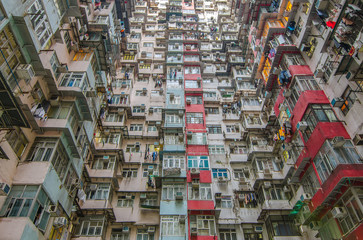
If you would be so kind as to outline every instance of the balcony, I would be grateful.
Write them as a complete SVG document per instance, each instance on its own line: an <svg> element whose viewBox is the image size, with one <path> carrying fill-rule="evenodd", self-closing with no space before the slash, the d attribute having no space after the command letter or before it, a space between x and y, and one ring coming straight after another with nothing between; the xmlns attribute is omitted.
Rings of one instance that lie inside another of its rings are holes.
<svg viewBox="0 0 363 240"><path fill-rule="evenodd" d="M166 63L171 65L172 64L183 64L183 58L182 54L172 55L168 54L167 56Z"/></svg>

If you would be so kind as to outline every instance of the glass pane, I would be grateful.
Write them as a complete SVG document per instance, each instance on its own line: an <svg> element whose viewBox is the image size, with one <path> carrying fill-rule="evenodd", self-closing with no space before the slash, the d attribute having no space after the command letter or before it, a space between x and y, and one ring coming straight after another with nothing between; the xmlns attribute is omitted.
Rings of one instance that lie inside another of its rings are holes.
<svg viewBox="0 0 363 240"><path fill-rule="evenodd" d="M32 203L33 199L26 199L22 209L19 215L20 216L24 217L27 216Z"/></svg>

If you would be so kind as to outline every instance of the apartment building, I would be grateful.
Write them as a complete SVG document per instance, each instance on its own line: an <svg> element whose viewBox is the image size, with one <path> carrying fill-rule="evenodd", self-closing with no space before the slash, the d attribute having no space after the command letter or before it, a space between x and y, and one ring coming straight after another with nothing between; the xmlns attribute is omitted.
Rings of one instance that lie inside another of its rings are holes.
<svg viewBox="0 0 363 240"><path fill-rule="evenodd" d="M360 239L363 234L362 169L361 157L363 153L361 58L363 60L361 31L363 3L359 0L298 0L263 1L259 0L155 0L131 1L109 0L48 1L44 0L4 1L0 5L1 59L0 74L1 132L0 153L0 239L31 239L114 240L194 239L249 240Z"/></svg>

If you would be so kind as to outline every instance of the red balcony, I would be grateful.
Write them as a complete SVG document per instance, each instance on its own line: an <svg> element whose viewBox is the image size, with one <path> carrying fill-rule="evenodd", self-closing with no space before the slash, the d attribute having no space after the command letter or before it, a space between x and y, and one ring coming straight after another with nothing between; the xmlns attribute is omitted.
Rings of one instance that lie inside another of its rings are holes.
<svg viewBox="0 0 363 240"><path fill-rule="evenodd" d="M314 130L311 135L308 141L306 142L305 147L300 154L295 164L295 171L292 178L300 178L303 173L303 171L307 169L310 164L311 160L314 159L316 155L319 151L322 146L327 139L331 139L337 136L342 136L347 139L351 138L350 137L346 130L344 126L341 122L319 122Z"/></svg>
<svg viewBox="0 0 363 240"><path fill-rule="evenodd" d="M347 240L354 240L359 239L362 235L363 237L363 223L361 223L356 229L345 237L342 239Z"/></svg>
<svg viewBox="0 0 363 240"><path fill-rule="evenodd" d="M310 69L311 68L307 65L290 65L288 68L289 71L292 77L292 78L296 75L314 75Z"/></svg>
<svg viewBox="0 0 363 240"><path fill-rule="evenodd" d="M188 210L214 210L214 201L212 200L188 200L187 205L188 203Z"/></svg>
<svg viewBox="0 0 363 240"><path fill-rule="evenodd" d="M319 207L329 204L335 205L334 204L344 193L348 189L350 185L362 185L362 182L354 181L357 179L361 179L363 175L363 164L341 164L336 167L332 173L328 178L321 186L321 187L313 197L310 204L310 210L315 211ZM358 232L362 232L363 230L361 226ZM349 239L356 239L354 238L346 238Z"/></svg>
<svg viewBox="0 0 363 240"><path fill-rule="evenodd" d="M210 183L212 182L211 175L211 171L207 170L200 170L198 175L197 178L199 178L199 182L202 183ZM192 182L192 179L195 178L195 174L191 174L189 169L189 171L187 171L187 181L188 183Z"/></svg>

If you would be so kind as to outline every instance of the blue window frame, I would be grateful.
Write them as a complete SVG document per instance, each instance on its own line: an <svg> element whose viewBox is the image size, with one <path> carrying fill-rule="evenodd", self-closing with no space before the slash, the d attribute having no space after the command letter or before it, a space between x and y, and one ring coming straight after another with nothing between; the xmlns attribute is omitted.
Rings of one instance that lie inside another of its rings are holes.
<svg viewBox="0 0 363 240"><path fill-rule="evenodd" d="M201 170L209 170L209 157L207 156L188 156L188 168L199 168Z"/></svg>
<svg viewBox="0 0 363 240"><path fill-rule="evenodd" d="M228 174L227 169L219 169L213 168L212 170L212 174L213 178L221 177L228 178Z"/></svg>

